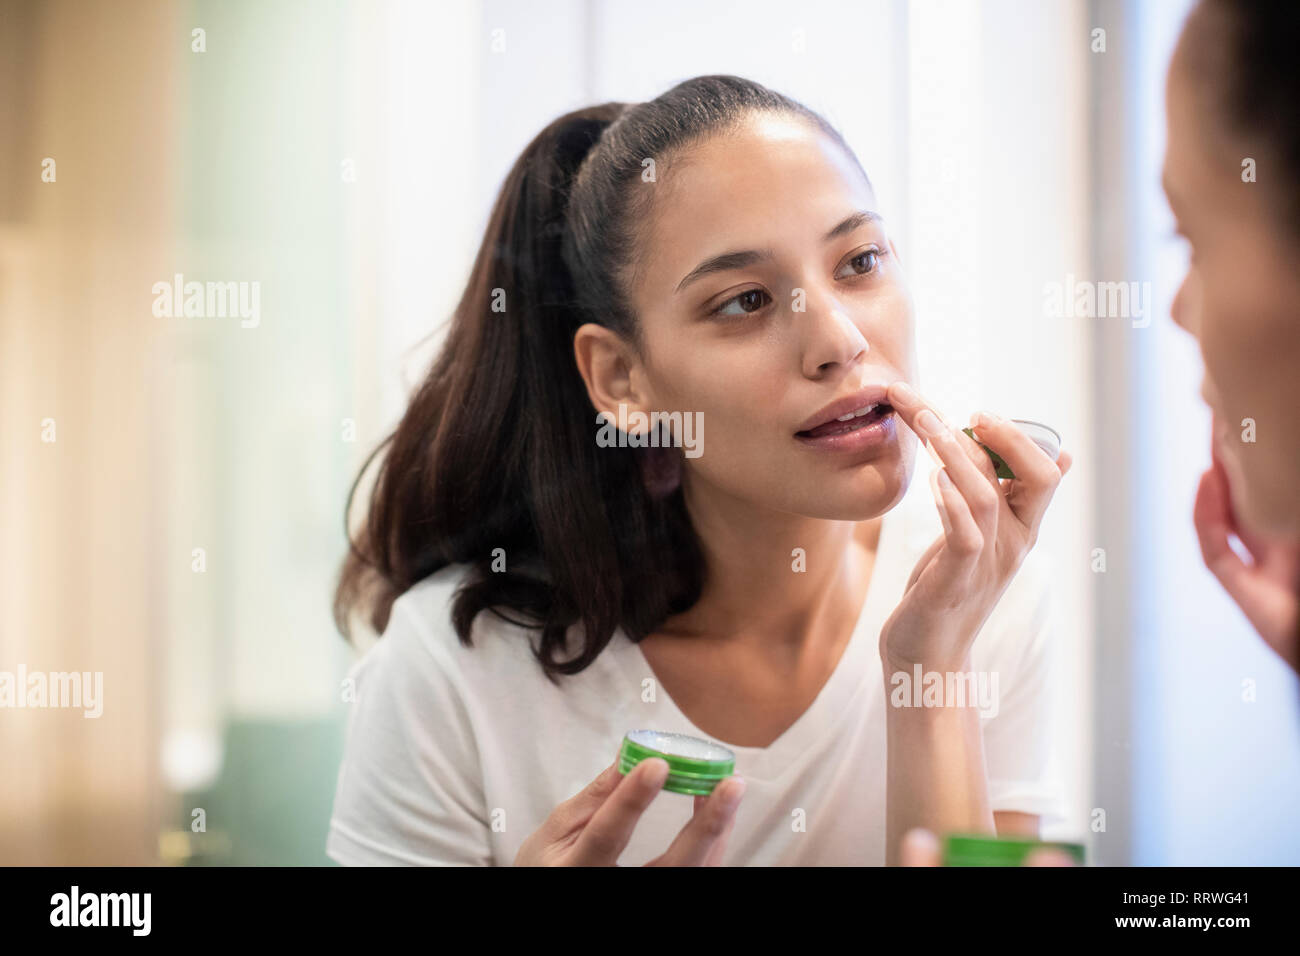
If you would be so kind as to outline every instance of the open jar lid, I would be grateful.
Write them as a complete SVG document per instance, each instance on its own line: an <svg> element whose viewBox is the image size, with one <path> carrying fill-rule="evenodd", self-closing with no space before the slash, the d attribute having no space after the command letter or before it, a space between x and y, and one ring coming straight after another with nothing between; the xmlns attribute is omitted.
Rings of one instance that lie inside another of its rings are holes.
<svg viewBox="0 0 1300 956"><path fill-rule="evenodd" d="M664 759L669 764L669 773L664 785L664 790L691 795L708 795L724 779L734 774L735 756L731 750L716 743L686 735L646 729L631 730L624 736L619 753L619 772L625 776L641 761L652 757Z"/></svg>
<svg viewBox="0 0 1300 956"><path fill-rule="evenodd" d="M1060 435L1049 426L1038 422L1028 420L1012 419L1018 428L1046 453L1048 457L1055 461L1059 458L1061 443Z"/></svg>

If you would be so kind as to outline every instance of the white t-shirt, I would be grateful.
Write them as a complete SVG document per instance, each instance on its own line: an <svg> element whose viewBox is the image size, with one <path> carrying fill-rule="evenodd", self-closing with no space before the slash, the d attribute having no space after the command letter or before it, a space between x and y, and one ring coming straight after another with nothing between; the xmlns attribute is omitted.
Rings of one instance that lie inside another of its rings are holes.
<svg viewBox="0 0 1300 956"><path fill-rule="evenodd" d="M589 668L552 686L532 654L532 635L486 612L477 618L470 649L460 644L449 619L449 602L466 569L453 565L425 579L396 600L385 635L351 668L356 688L325 852L342 865L511 865L524 841L560 803L584 787L614 760L625 731L646 728L706 738L658 685L640 648L619 631ZM838 665L809 709L768 748L729 746L747 786L722 865L882 865L885 859L886 689L877 648L880 627L897 604L916 561L941 530L926 481L916 481L904 500L884 517L873 574L858 625ZM1062 792L1051 753L1050 675L1053 622L1045 572L1032 554L987 620L971 652L973 671L997 675L996 713L981 719L992 809L1062 817ZM664 790L643 814L619 864L641 865L665 851L692 814L694 798Z"/></svg>

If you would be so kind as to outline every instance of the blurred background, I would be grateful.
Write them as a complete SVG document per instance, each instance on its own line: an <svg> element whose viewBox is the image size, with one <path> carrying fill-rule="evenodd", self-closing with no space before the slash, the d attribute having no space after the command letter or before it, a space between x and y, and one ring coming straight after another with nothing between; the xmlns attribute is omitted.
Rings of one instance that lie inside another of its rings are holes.
<svg viewBox="0 0 1300 956"><path fill-rule="evenodd" d="M1296 679L1258 640L1201 564L1190 517L1196 480L1209 461L1209 419L1199 400L1200 357L1167 318L1185 257L1160 192L1164 70L1187 3L1090 0L720 2L243 0L132 2L0 0L0 671L103 672L103 715L67 709L0 709L0 862L58 864L328 864L323 848L348 712L341 681L359 650L338 637L329 614L348 487L366 455L396 422L459 296L497 188L526 142L558 114L595 102L645 100L698 73L743 74L803 101L839 127L872 177L916 296L922 386L952 419L985 407L1055 425L1076 458L1039 539L1058 586L1057 758L1071 806L1046 835L1082 839L1105 865L1300 863L1300 743ZM159 308L156 287L194 281L258 291L256 312L199 317ZM1052 294L1099 282L1133 282L1141 293L1121 315L1063 315Z"/></svg>

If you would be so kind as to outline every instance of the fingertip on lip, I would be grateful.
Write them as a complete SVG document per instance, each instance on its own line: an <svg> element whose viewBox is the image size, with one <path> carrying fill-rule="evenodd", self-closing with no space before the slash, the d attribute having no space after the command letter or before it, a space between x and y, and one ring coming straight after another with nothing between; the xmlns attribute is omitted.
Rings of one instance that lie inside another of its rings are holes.
<svg viewBox="0 0 1300 956"><path fill-rule="evenodd" d="M914 404L919 400L919 396L915 390L905 381L900 380L891 384L887 390L887 397L891 399L892 404L895 400L906 404Z"/></svg>

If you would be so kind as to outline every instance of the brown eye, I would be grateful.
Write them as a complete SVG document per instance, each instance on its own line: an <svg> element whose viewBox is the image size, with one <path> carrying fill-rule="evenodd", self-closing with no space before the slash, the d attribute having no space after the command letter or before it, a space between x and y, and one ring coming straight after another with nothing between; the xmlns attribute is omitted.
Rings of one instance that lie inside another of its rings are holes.
<svg viewBox="0 0 1300 956"><path fill-rule="evenodd" d="M752 289L741 293L727 300L711 313L716 316L732 317L740 315L752 314L765 306L768 298L767 293L760 289ZM733 304L740 306L739 311L730 308Z"/></svg>
<svg viewBox="0 0 1300 956"><path fill-rule="evenodd" d="M877 250L871 249L858 254L849 260L847 264L855 273L860 275L869 273L875 270L878 264L879 254Z"/></svg>

